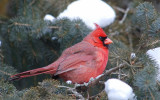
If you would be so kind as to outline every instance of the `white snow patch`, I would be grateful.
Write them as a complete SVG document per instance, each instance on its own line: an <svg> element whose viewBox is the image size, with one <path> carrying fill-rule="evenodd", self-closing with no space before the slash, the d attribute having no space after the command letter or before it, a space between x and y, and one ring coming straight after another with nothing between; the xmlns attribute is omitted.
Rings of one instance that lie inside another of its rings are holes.
<svg viewBox="0 0 160 100"><path fill-rule="evenodd" d="M48 21L53 22L56 20L55 17L49 14L46 14L44 18L44 21Z"/></svg>
<svg viewBox="0 0 160 100"><path fill-rule="evenodd" d="M55 40L59 38L56 37L52 37L51 40Z"/></svg>
<svg viewBox="0 0 160 100"><path fill-rule="evenodd" d="M131 60L132 59L136 58L136 54L132 52L130 56Z"/></svg>
<svg viewBox="0 0 160 100"><path fill-rule="evenodd" d="M134 95L133 90L129 85L122 81L118 79L110 79L106 81L105 84L105 90L108 96L108 99L111 100L136 100L135 93Z"/></svg>
<svg viewBox="0 0 160 100"><path fill-rule="evenodd" d="M69 80L65 82L68 84L72 84L72 82L73 81Z"/></svg>
<svg viewBox="0 0 160 100"><path fill-rule="evenodd" d="M103 28L111 24L115 20L116 16L115 12L110 5L109 5L103 1L101 0L78 0L73 2L69 5L68 6L66 10L65 9L62 13L61 12L57 18L62 18L66 17L70 19L70 20L77 19L81 19L88 27L89 28L93 30L95 29L95 27L94 23L98 24L99 25Z"/></svg>
<svg viewBox="0 0 160 100"><path fill-rule="evenodd" d="M147 53L151 58L151 59L155 61L155 62L158 66L158 71L157 80L159 80L160 82L160 47L156 47L158 48L151 49L147 51Z"/></svg>

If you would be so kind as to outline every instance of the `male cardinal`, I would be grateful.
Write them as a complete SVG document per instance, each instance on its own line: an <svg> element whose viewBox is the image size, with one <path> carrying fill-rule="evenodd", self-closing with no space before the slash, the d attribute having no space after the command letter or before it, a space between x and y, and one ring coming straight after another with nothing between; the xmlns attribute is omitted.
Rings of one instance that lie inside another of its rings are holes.
<svg viewBox="0 0 160 100"><path fill-rule="evenodd" d="M49 65L45 67L40 68L27 71L11 76L11 79L14 80L37 75L45 73L46 74L50 74L54 76L58 76L66 81L70 80L73 83L77 83L81 84L85 82L89 82L90 78L94 78L103 73L107 64L108 58L109 49L108 51L108 45L112 43L112 42L107 36L101 27L96 24L95 23L96 29L89 34L80 42L66 49L59 58L59 59Z"/></svg>

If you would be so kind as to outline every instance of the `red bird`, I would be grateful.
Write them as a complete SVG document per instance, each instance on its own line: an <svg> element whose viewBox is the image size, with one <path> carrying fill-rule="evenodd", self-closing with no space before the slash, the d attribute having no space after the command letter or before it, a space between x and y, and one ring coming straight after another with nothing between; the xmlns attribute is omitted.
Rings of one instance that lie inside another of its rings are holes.
<svg viewBox="0 0 160 100"><path fill-rule="evenodd" d="M66 49L59 58L59 59L54 62L51 64L45 67L40 68L27 71L11 76L12 80L15 80L23 78L37 75L45 73L46 74L50 74L54 76L58 76L66 81L69 80L73 82L71 83L77 83L81 84L85 82L88 82L92 76L94 78L103 73L103 71L104 71L108 61L108 55L109 51L108 49L108 45L112 43L112 42L107 36L101 27L99 27L96 23L96 29L85 37L82 41Z"/></svg>

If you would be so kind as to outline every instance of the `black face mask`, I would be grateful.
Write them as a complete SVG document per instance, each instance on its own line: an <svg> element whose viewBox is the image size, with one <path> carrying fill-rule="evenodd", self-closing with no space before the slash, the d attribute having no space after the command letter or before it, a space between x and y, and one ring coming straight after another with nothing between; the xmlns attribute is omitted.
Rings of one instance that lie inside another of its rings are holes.
<svg viewBox="0 0 160 100"><path fill-rule="evenodd" d="M103 43L104 46L108 48L109 48L109 45L108 44L104 44L104 40L108 37L99 37L99 38Z"/></svg>

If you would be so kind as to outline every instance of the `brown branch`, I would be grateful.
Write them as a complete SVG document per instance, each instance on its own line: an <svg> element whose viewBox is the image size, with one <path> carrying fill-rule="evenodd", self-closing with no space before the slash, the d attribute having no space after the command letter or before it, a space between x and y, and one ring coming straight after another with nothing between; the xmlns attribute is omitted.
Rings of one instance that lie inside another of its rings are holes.
<svg viewBox="0 0 160 100"><path fill-rule="evenodd" d="M160 82L158 80L156 81L159 86L160 86Z"/></svg>
<svg viewBox="0 0 160 100"><path fill-rule="evenodd" d="M47 28L54 29L58 29L60 27L54 26L50 26Z"/></svg>
<svg viewBox="0 0 160 100"><path fill-rule="evenodd" d="M159 42L160 42L160 40L157 40L147 45L148 46L156 44Z"/></svg>
<svg viewBox="0 0 160 100"><path fill-rule="evenodd" d="M13 75L4 71L0 70L0 72L6 75L10 76Z"/></svg>
<svg viewBox="0 0 160 100"><path fill-rule="evenodd" d="M123 13L124 13L124 14L123 18L119 21L119 24L123 24L124 20L125 20L130 9L128 7L126 10L122 8L115 6L114 7L115 9Z"/></svg>
<svg viewBox="0 0 160 100"><path fill-rule="evenodd" d="M119 21L119 24L123 24L123 23L125 20L130 9L128 7L125 11L123 18Z"/></svg>
<svg viewBox="0 0 160 100"><path fill-rule="evenodd" d="M111 73L116 71L124 67L126 67L124 66L128 64L124 63L122 64L121 64L118 66L105 71L104 73L95 78L95 80L94 80L90 82L89 82L87 86L89 87L91 87L97 83L101 83L102 84L102 82L99 81L105 76L111 74ZM101 91L101 92L95 95L90 97L91 98L93 98L97 96L104 91ZM85 84L83 85L79 85L82 86L86 86ZM104 84L104 81L103 83Z"/></svg>
<svg viewBox="0 0 160 100"><path fill-rule="evenodd" d="M124 67L126 67L124 66L128 64L124 63L122 64L121 64L118 66L110 69L106 71L105 71L104 75L106 75L110 74L115 71Z"/></svg>
<svg viewBox="0 0 160 100"><path fill-rule="evenodd" d="M85 99L81 94L77 92L75 88L73 88L65 86L57 86L61 88L66 88L73 93L76 97L80 98L80 100L85 100Z"/></svg>
<svg viewBox="0 0 160 100"><path fill-rule="evenodd" d="M124 67L126 66L124 65L129 65L125 62L122 64L121 64L118 66L105 71L104 73L98 76L94 79L92 80L91 78L90 81L88 83L80 84L76 84L76 87L83 86L91 87L92 86L96 84L97 82L98 84L100 80L105 76L111 74L111 73L116 71Z"/></svg>
<svg viewBox="0 0 160 100"><path fill-rule="evenodd" d="M155 100L155 96L154 98L153 94L149 88L148 89L151 96L152 100Z"/></svg>
<svg viewBox="0 0 160 100"><path fill-rule="evenodd" d="M33 25L21 23L16 22L12 23L17 26L28 26L26 27L31 26ZM58 29L60 27L54 26L48 26L48 28L53 29Z"/></svg>
<svg viewBox="0 0 160 100"><path fill-rule="evenodd" d="M27 24L15 22L12 24L19 26L32 26L29 24Z"/></svg>
<svg viewBox="0 0 160 100"><path fill-rule="evenodd" d="M119 11L123 13L125 13L125 9L115 6L112 7Z"/></svg>
<svg viewBox="0 0 160 100"><path fill-rule="evenodd" d="M28 5L31 6L35 3L35 1L37 0L32 0L32 2Z"/></svg>

